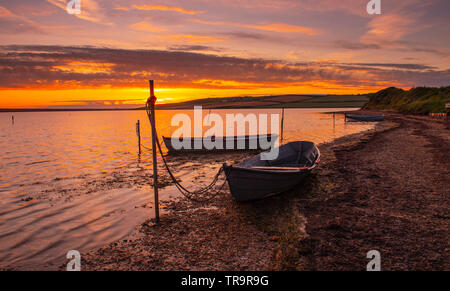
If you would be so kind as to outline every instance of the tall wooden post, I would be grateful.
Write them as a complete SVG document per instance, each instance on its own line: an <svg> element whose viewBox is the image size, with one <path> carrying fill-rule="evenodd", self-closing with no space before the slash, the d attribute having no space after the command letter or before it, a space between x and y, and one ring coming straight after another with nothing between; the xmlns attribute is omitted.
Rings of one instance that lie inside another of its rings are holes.
<svg viewBox="0 0 450 291"><path fill-rule="evenodd" d="M150 96L147 101L150 111L150 120L152 131L152 145L153 165L153 169L154 191L154 199L155 215L155 219L156 223L159 223L159 206L158 185L157 162L157 151L158 151L156 143L156 137L155 115L154 106L155 108L156 98L154 92L154 80L149 80L150 88Z"/></svg>
<svg viewBox="0 0 450 291"><path fill-rule="evenodd" d="M284 136L284 108L282 108L282 112L281 125L281 131L280 144L283 144Z"/></svg>

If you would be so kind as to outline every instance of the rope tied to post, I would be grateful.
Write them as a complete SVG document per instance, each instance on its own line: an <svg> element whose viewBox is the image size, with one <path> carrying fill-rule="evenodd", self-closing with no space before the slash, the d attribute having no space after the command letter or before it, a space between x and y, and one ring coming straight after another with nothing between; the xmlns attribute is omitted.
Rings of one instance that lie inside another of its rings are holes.
<svg viewBox="0 0 450 291"><path fill-rule="evenodd" d="M225 171L223 165L215 176L210 184L198 190L191 191L184 187L173 174L164 156L158 136L156 130L156 126L154 126L154 134L159 153L166 169L171 179L176 187L183 196L192 201L204 203L209 201L215 198L222 190L226 183L226 179L224 179L223 183L220 187L214 194L208 195L209 193L217 183L221 174ZM151 106L149 102L153 102L157 100L150 97L146 104L146 110L150 123L152 123L152 119L150 107ZM146 149L150 150L150 149L144 146Z"/></svg>

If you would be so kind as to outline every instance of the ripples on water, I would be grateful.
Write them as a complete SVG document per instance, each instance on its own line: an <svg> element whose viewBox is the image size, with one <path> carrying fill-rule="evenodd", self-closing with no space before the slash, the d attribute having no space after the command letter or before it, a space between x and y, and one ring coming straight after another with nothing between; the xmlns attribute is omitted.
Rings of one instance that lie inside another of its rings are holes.
<svg viewBox="0 0 450 291"><path fill-rule="evenodd" d="M145 174L151 175L150 165L151 153L146 150L138 158L135 122L141 120L141 131L144 145L150 145L150 128L144 111L113 111L109 112L60 112L14 113L15 125L11 123L11 114L0 113L0 267L17 266L21 268L56 268L55 262L63 262L67 251L73 249L84 250L101 246L129 235L141 221L154 213L149 207L145 207L152 199ZM344 123L343 115L337 114L334 123L332 114L323 113L335 109L285 109L284 133L285 141L307 140L319 143L330 141L341 136L371 129L373 125L365 123ZM184 113L193 116L192 111L157 111L157 126L159 135L169 136L176 129L170 126L171 117L176 113ZM224 116L228 113L280 113L280 110L247 109L243 110L212 110L211 112ZM186 172L185 158L181 161L175 158L168 159L176 173ZM215 174L208 162L196 159L197 166L206 168L207 179ZM171 186L161 192L164 199L172 197L176 194ZM183 176L183 183L193 179L196 173L190 173L190 177ZM210 111L204 110L204 117ZM222 163L213 166L215 170Z"/></svg>

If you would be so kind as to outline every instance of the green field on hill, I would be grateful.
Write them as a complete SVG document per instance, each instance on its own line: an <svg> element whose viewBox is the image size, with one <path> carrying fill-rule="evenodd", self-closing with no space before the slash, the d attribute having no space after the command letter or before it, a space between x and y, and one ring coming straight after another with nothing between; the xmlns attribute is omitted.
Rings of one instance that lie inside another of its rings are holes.
<svg viewBox="0 0 450 291"><path fill-rule="evenodd" d="M329 108L359 108L368 102L369 98L365 95L277 95L275 96L249 97L235 97L215 98L201 99L178 103L174 103L157 105L157 109L165 109L169 110L178 109L192 109L193 106L203 106L203 108L218 109L245 108Z"/></svg>

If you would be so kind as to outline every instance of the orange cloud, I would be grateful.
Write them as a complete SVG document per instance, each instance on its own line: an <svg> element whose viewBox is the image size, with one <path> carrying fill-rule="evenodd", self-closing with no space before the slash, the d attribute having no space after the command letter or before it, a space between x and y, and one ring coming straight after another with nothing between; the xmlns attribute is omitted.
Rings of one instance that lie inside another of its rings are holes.
<svg viewBox="0 0 450 291"><path fill-rule="evenodd" d="M161 32L165 31L165 29L161 27L159 27L147 22L139 22L128 26L131 28L139 31L154 32Z"/></svg>
<svg viewBox="0 0 450 291"><path fill-rule="evenodd" d="M82 14L75 14L74 16L81 19L92 22L107 25L112 25L112 22L106 19L106 15L103 15L102 10L95 0L82 0ZM66 11L68 1L64 0L48 0L46 1Z"/></svg>
<svg viewBox="0 0 450 291"><path fill-rule="evenodd" d="M115 10L128 11L130 10L130 8L118 5L117 4L114 8Z"/></svg>
<svg viewBox="0 0 450 291"><path fill-rule="evenodd" d="M0 7L0 17L6 17L4 18L9 17L16 17L16 15L12 13L12 12L5 8L1 6Z"/></svg>
<svg viewBox="0 0 450 291"><path fill-rule="evenodd" d="M308 27L292 25L283 23L261 24L255 25L241 24L237 23L223 22L219 22L209 21L198 19L192 19L191 21L202 24L210 25L223 26L232 26L237 27L254 29L261 30L276 32L285 33L295 33L313 36L319 35L321 30Z"/></svg>
<svg viewBox="0 0 450 291"><path fill-rule="evenodd" d="M297 33L306 35L315 36L319 34L319 30L307 27L293 25L281 23L272 23L274 24L256 25L248 25L245 27L251 28L269 31L285 33Z"/></svg>
<svg viewBox="0 0 450 291"><path fill-rule="evenodd" d="M195 15L194 14L202 13L200 11L188 10L183 8L177 7L172 7L161 5L157 5L146 4L142 5L133 5L132 7L139 10L152 11L150 10L170 11L174 11L179 13Z"/></svg>
<svg viewBox="0 0 450 291"><path fill-rule="evenodd" d="M369 30L361 38L362 43L370 43L374 42L376 43L386 41L390 42L400 40L406 35L415 31L419 29L414 25L415 21L414 18L404 16L396 14L386 14L375 18L368 23Z"/></svg>
<svg viewBox="0 0 450 291"><path fill-rule="evenodd" d="M84 74L107 73L112 73L112 69L115 65L116 64L109 63L105 63L83 62L78 62L74 61L62 66L53 66L51 70L54 71L71 72Z"/></svg>
<svg viewBox="0 0 450 291"><path fill-rule="evenodd" d="M187 34L178 34L176 35L169 35L161 37L163 39L175 42L199 43L216 42L220 42L224 40L225 39L220 38L216 38L207 36L191 35Z"/></svg>

